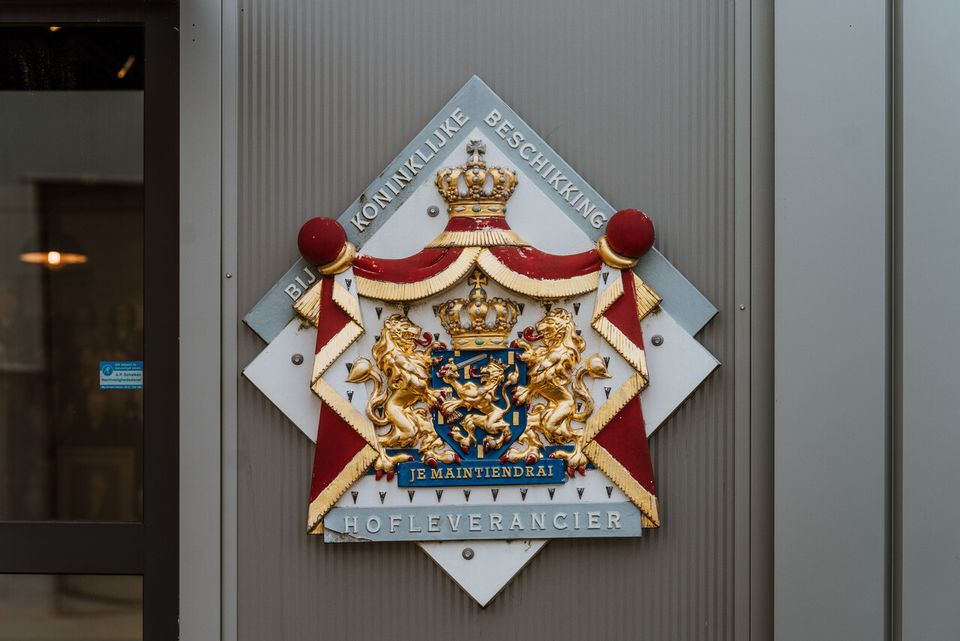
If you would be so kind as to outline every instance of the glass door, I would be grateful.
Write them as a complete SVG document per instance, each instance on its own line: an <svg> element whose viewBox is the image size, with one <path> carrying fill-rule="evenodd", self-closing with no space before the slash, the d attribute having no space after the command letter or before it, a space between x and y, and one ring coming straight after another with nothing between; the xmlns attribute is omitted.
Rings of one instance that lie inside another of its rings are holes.
<svg viewBox="0 0 960 641"><path fill-rule="evenodd" d="M73 2L64 8L0 5L0 640L176 639L177 599L177 63L176 5L123 5L91 10Z"/></svg>

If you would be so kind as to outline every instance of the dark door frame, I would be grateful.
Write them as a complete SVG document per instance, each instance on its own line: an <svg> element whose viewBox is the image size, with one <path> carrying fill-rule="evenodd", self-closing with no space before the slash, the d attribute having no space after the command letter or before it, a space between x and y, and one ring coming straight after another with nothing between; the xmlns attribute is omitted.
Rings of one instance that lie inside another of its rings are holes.
<svg viewBox="0 0 960 641"><path fill-rule="evenodd" d="M177 2L136 2L84 3L66 0L56 3L0 2L0 24L22 23L57 24L142 24L145 38L144 142L144 336L143 359L145 363L144 409L143 519L141 523L0 522L0 573L116 574L143 575L143 638L147 641L169 640L178 638L179 568L179 369L178 343L179 309L178 273L179 265L179 8Z"/></svg>

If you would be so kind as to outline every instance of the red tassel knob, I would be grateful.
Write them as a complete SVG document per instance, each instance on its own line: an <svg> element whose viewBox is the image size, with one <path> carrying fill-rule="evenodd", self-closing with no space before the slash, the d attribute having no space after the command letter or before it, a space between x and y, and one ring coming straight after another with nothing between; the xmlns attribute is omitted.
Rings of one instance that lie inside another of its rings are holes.
<svg viewBox="0 0 960 641"><path fill-rule="evenodd" d="M606 237L610 247L616 253L629 258L639 258L649 251L653 247L655 239L655 232L653 223L647 215L637 209L626 209L615 213L606 226Z"/></svg>
<svg viewBox="0 0 960 641"><path fill-rule="evenodd" d="M297 240L300 253L311 265L320 266L329 264L338 258L343 249L346 242L346 235L344 229L336 220L326 217L316 217L307 221L300 229Z"/></svg>

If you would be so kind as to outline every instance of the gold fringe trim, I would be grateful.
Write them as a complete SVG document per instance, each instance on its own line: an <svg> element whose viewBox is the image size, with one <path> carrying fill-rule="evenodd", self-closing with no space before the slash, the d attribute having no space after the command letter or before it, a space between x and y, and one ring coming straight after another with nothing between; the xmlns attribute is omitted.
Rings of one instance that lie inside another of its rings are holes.
<svg viewBox="0 0 960 641"><path fill-rule="evenodd" d="M317 279L315 283L298 299L293 303L293 307L296 313L305 321L311 324L315 327L318 325L320 309L322 287L323 279Z"/></svg>
<svg viewBox="0 0 960 641"><path fill-rule="evenodd" d="M637 482L626 468L602 446L594 441L584 446L584 452L593 464L610 478L640 510L643 516L643 527L652 528L659 527L659 519L657 498Z"/></svg>
<svg viewBox="0 0 960 641"><path fill-rule="evenodd" d="M322 378L318 378L311 387L321 400L346 422L371 446L375 448L379 447L377 436L372 422L363 414L358 411L348 400L343 397L328 383Z"/></svg>
<svg viewBox="0 0 960 641"><path fill-rule="evenodd" d="M612 249L609 244L605 235L597 241L596 246L599 254L604 263L613 268L618 269L634 268L639 259L631 258L619 254Z"/></svg>
<svg viewBox="0 0 960 641"><path fill-rule="evenodd" d="M378 455L376 449L366 444L351 460L338 475L309 505L307 526L309 534L321 534L323 530L322 518L336 503L339 499L359 478L363 476L376 459Z"/></svg>
<svg viewBox="0 0 960 641"><path fill-rule="evenodd" d="M615 325L602 315L624 294L622 278L618 278L598 296L593 315L592 327L644 377L648 376L647 364L644 350L629 338ZM658 294L641 279L631 272L635 287L637 313L640 320L657 308L661 300Z"/></svg>
<svg viewBox="0 0 960 641"><path fill-rule="evenodd" d="M317 352L314 361L312 380L315 381L364 331L359 304L355 297L351 296L342 285L334 281L332 294L333 302L352 319L340 331ZM293 306L299 316L316 328L319 322L322 280L318 280L308 291L295 302Z"/></svg>
<svg viewBox="0 0 960 641"><path fill-rule="evenodd" d="M312 378L314 382L333 364L346 349L364 333L364 328L350 321L319 350L315 357Z"/></svg>
<svg viewBox="0 0 960 641"><path fill-rule="evenodd" d="M471 201L458 201L451 203L448 207L448 214L450 218L504 218L506 214L506 200L478 201ZM474 211L474 207L478 207L478 211Z"/></svg>
<svg viewBox="0 0 960 641"><path fill-rule="evenodd" d="M662 300L658 293L654 290L636 274L632 273L634 279L637 309L638 315L641 320L656 309L661 304Z"/></svg>
<svg viewBox="0 0 960 641"><path fill-rule="evenodd" d="M597 297L593 314L593 320L600 318L623 293L623 286L621 277L617 277L614 282L601 293Z"/></svg>
<svg viewBox="0 0 960 641"><path fill-rule="evenodd" d="M356 276L358 293L364 297L397 302L419 300L435 295L454 285L469 273L474 264L478 264L490 278L511 291L535 298L546 299L564 298L582 295L597 290L599 278L599 271L567 279L535 279L514 271L499 261L489 250L481 246L466 247L456 261L443 271L428 279L414 283L394 283L386 281L376 281Z"/></svg>
<svg viewBox="0 0 960 641"><path fill-rule="evenodd" d="M572 297L588 293L597 290L599 278L599 271L567 279L535 279L514 271L501 262L487 249L482 249L477 263L489 277L506 288L514 292L535 298L550 299Z"/></svg>
<svg viewBox="0 0 960 641"><path fill-rule="evenodd" d="M647 386L647 379L639 373L633 375L587 419L581 437L584 444L592 442L608 423L638 394Z"/></svg>
<svg viewBox="0 0 960 641"><path fill-rule="evenodd" d="M636 298L636 306L639 319L643 319L657 308L662 300L658 294L636 274L631 272L634 281ZM622 278L618 278L597 297L593 317L593 321L601 317L624 292Z"/></svg>
<svg viewBox="0 0 960 641"><path fill-rule="evenodd" d="M293 303L293 308L300 317L315 327L319 325L319 319L322 294L322 287L323 279L318 279L302 296ZM353 296L338 282L334 281L332 296L333 301L358 325L363 329L363 324L358 300Z"/></svg>
<svg viewBox="0 0 960 641"><path fill-rule="evenodd" d="M441 292L459 282L473 267L478 257L483 249L479 247L470 247L464 249L458 258L444 270L430 278L414 283L396 283L385 281L378 281L356 276L358 293L364 297L397 302L418 300L423 299Z"/></svg>
<svg viewBox="0 0 960 641"><path fill-rule="evenodd" d="M319 534L323 532L322 517L334 506L337 501L369 468L377 458L379 445L373 424L346 399L342 396L318 374L311 387L314 393L364 439L365 445L351 460L331 483L310 503L308 517L308 533ZM326 345L331 346L343 336L345 330L356 329L359 335L364 330L353 323L350 323ZM347 345L353 342L354 338L349 341Z"/></svg>
<svg viewBox="0 0 960 641"><path fill-rule="evenodd" d="M631 340L615 325L603 315L592 323L592 327L637 371L644 377L648 376L647 364L644 350Z"/></svg>
<svg viewBox="0 0 960 641"><path fill-rule="evenodd" d="M341 273L345 271L351 267L357 255L357 249L352 243L346 242L335 260L317 269L323 275L333 275Z"/></svg>
<svg viewBox="0 0 960 641"><path fill-rule="evenodd" d="M501 246L526 246L530 245L511 230L489 229L485 230L465 231L447 231L443 232L426 246L431 248L454 247L478 247Z"/></svg>
<svg viewBox="0 0 960 641"><path fill-rule="evenodd" d="M364 329L359 302L356 297L352 295L338 282L334 280L334 286L332 294L332 298L335 304L345 313L362 329Z"/></svg>

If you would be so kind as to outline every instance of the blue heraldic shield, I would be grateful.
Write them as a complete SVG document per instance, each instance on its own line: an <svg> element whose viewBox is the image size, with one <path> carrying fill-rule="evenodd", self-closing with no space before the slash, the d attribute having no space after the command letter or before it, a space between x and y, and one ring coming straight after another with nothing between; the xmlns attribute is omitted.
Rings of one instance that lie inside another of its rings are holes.
<svg viewBox="0 0 960 641"><path fill-rule="evenodd" d="M441 350L434 353L434 365L431 369L432 387L441 391L442 399L432 414L434 428L442 440L461 454L458 464L435 463L431 466L416 460L400 464L397 477L401 487L456 486L562 483L566 480L563 461L549 458L527 464L523 461L511 462L504 455L526 430L527 416L526 405L516 403L513 398L514 387L526 384L526 364L519 359L519 348L507 348L482 351Z"/></svg>

